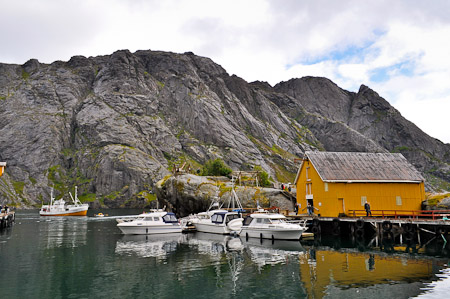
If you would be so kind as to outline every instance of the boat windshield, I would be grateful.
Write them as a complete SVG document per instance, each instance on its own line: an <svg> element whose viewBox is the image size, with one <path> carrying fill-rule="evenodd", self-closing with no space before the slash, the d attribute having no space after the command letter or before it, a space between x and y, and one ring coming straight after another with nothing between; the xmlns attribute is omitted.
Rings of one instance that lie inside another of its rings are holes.
<svg viewBox="0 0 450 299"><path fill-rule="evenodd" d="M214 223L220 224L223 223L225 214L223 213L218 213L214 214L211 218L211 222Z"/></svg>
<svg viewBox="0 0 450 299"><path fill-rule="evenodd" d="M282 219L271 219L271 223L274 224L281 224L286 222Z"/></svg>
<svg viewBox="0 0 450 299"><path fill-rule="evenodd" d="M162 217L164 222L167 223L177 223L178 221L178 220L175 215L174 213L167 213L166 215Z"/></svg>
<svg viewBox="0 0 450 299"><path fill-rule="evenodd" d="M246 226L247 226L252 222L253 218L249 216L247 216L244 220L243 225Z"/></svg>
<svg viewBox="0 0 450 299"><path fill-rule="evenodd" d="M226 223L230 222L231 220L238 219L240 218L238 214L230 214L226 216Z"/></svg>
<svg viewBox="0 0 450 299"><path fill-rule="evenodd" d="M266 218L257 218L256 221L257 224L270 224L272 223L270 219Z"/></svg>

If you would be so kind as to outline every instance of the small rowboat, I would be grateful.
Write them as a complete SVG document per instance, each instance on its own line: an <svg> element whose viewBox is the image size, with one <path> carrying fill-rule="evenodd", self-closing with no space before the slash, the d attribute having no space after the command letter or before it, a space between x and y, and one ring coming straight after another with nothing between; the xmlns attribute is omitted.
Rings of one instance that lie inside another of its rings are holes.
<svg viewBox="0 0 450 299"><path fill-rule="evenodd" d="M100 212L101 213L95 214L93 215L96 217L103 217L108 216L108 214L104 214Z"/></svg>

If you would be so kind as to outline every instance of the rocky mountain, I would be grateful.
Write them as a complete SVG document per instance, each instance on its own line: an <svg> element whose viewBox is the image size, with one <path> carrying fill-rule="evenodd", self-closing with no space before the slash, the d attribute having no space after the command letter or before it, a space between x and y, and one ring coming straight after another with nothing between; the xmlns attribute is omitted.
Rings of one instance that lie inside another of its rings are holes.
<svg viewBox="0 0 450 299"><path fill-rule="evenodd" d="M450 189L450 145L428 136L405 118L374 91L363 85L357 93L343 90L326 78L307 77L280 83L273 87L264 82L249 83L234 75L230 76L225 70L210 59L189 53L180 54L155 51L138 51L134 53L124 50L106 56L90 57L74 56L68 62L58 61L46 65L33 59L22 65L0 64L0 160L8 163L6 173L0 180L0 201L19 207L39 206L43 200L48 200L51 185L59 196L79 186L80 200L90 202L92 206L124 207L143 207L154 199L156 183L171 173L174 166L187 162L194 168L198 168L209 159L220 158L234 170L252 170L256 165L268 172L273 180L283 182L292 181L298 168L297 159L307 150L391 152L400 152L429 179L427 186L428 190Z"/></svg>

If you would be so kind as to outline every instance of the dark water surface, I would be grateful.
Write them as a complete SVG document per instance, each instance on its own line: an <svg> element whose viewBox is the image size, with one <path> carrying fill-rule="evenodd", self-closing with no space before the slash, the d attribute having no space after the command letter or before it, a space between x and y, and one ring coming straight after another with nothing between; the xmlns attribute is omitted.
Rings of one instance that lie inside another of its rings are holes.
<svg viewBox="0 0 450 299"><path fill-rule="evenodd" d="M424 249L414 253L403 253L403 249L396 248L395 253L348 247L335 238L328 240L324 238L319 242L266 241L262 243L257 239L247 240L233 237L199 233L158 236L136 236L122 235L114 218L100 218L92 217L95 211L89 211L88 217L40 217L37 211L17 211L15 226L0 232L0 298L307 298L407 298L411 297L444 298L450 294L450 270L448 266L449 258ZM110 216L141 213L141 210L102 210Z"/></svg>

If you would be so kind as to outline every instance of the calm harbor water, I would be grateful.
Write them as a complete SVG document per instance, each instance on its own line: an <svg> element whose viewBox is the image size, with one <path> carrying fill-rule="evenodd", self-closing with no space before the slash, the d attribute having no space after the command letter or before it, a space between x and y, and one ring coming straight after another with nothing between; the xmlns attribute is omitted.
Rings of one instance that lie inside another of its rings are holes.
<svg viewBox="0 0 450 299"><path fill-rule="evenodd" d="M315 242L270 241L248 240L232 237L200 233L157 236L136 236L122 235L114 219L92 217L95 211L89 211L88 217L40 217L36 211L16 211L16 225L0 233L0 298L276 298L441 298L448 297L450 290L450 278L449 257L440 249L443 243L429 244L431 249L421 249L416 253L407 253L400 247L389 253L378 250L348 246L346 240L323 238ZM109 210L104 212L110 215L137 214L142 210Z"/></svg>

